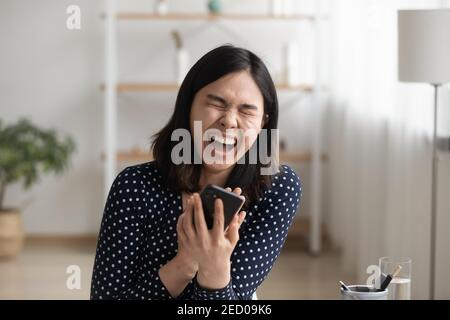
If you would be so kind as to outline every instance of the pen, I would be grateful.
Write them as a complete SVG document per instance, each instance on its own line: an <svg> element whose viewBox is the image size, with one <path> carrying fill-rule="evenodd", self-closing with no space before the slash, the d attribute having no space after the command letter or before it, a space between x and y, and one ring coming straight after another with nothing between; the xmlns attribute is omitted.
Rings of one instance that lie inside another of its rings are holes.
<svg viewBox="0 0 450 320"><path fill-rule="evenodd" d="M380 290L385 290L388 286L393 278L399 273L402 267L399 265L397 265L397 266L392 274L386 276L386 277L381 285Z"/></svg>

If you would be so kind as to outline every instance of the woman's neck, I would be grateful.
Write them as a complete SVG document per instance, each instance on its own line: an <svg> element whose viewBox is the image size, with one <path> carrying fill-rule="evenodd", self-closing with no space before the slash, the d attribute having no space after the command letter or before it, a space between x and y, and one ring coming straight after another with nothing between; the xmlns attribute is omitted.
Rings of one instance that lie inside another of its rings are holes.
<svg viewBox="0 0 450 320"><path fill-rule="evenodd" d="M199 184L200 189L203 189L206 185L211 184L212 184L225 188L225 184L233 168L233 167L229 168L229 169L217 172L209 171L203 167L200 175Z"/></svg>

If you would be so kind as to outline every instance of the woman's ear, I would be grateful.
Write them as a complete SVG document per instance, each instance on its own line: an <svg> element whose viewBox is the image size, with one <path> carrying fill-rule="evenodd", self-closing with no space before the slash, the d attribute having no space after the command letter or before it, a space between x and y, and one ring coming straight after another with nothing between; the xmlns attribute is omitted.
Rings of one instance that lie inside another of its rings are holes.
<svg viewBox="0 0 450 320"><path fill-rule="evenodd" d="M269 117L269 115L268 114L264 114L263 117L261 125L261 128L265 128L263 127L268 123Z"/></svg>

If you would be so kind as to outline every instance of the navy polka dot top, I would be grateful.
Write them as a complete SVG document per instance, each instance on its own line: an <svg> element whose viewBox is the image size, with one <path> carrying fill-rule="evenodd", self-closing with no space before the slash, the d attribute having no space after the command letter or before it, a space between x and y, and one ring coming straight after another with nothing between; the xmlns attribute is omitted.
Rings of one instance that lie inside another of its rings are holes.
<svg viewBox="0 0 450 320"><path fill-rule="evenodd" d="M125 168L116 178L110 190L104 210L97 247L91 285L91 299L173 299L158 276L158 270L177 254L177 239L176 226L178 218L182 212L182 200L181 193L167 189L154 161ZM282 170L274 177L271 188L265 189L262 197L250 206L245 219L239 230L239 240L231 257L231 280L227 286L218 290L208 290L201 287L194 277L176 299L202 300L211 299L251 299L253 294L268 274L278 256L285 241L288 230L299 205L301 194L301 180L289 166L282 166Z"/></svg>

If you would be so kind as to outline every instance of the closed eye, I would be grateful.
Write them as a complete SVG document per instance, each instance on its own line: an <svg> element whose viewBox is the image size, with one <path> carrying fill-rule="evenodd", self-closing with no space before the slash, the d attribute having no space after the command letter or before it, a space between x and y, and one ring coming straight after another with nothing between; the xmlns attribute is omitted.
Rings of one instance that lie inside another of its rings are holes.
<svg viewBox="0 0 450 320"><path fill-rule="evenodd" d="M250 116L254 114L255 113L249 110L244 110L246 109L240 111L240 112L245 115L249 115Z"/></svg>
<svg viewBox="0 0 450 320"><path fill-rule="evenodd" d="M213 107L223 108L228 106L228 102L223 98L219 96L212 94L208 94L207 97L207 101L208 105L215 106Z"/></svg>
<svg viewBox="0 0 450 320"><path fill-rule="evenodd" d="M210 106L221 109L226 109L231 104L222 97L214 94L207 94L206 99L207 97L207 105ZM258 108L256 105L244 103L244 104L239 105L239 110L242 114L252 116L257 114L258 112Z"/></svg>
<svg viewBox="0 0 450 320"><path fill-rule="evenodd" d="M227 108L225 106L217 104L212 103L208 103L208 106L219 108Z"/></svg>
<svg viewBox="0 0 450 320"><path fill-rule="evenodd" d="M242 105L240 108L240 112L247 115L256 115L258 111L257 107L252 105Z"/></svg>

